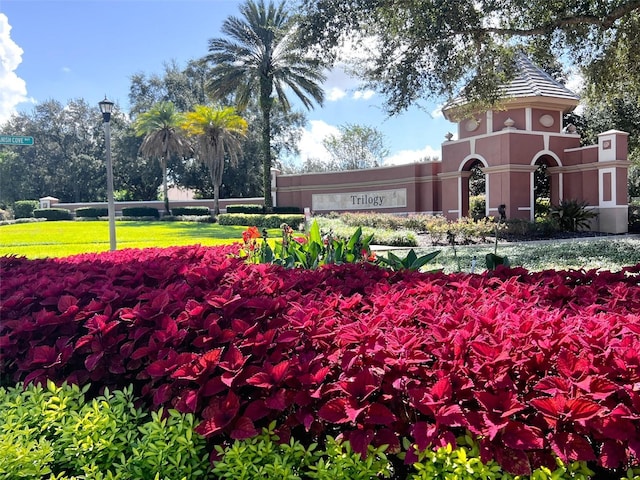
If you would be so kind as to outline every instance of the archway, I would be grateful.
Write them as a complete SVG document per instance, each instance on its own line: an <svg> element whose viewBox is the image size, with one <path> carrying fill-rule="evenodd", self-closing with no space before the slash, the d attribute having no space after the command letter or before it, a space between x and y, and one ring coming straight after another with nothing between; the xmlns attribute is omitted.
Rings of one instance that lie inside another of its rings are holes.
<svg viewBox="0 0 640 480"><path fill-rule="evenodd" d="M477 220L481 219L487 216L487 207L486 203L487 195L487 175L481 170L487 166L485 162L478 158L470 158L461 166L461 172L463 172L462 181L461 216L469 216Z"/></svg>
<svg viewBox="0 0 640 480"><path fill-rule="evenodd" d="M548 169L559 166L558 161L550 155L542 155L533 161L533 165L537 167L532 176L532 199L534 218L540 218L547 215L551 204L555 202L555 197L554 192L558 192L557 176L552 175Z"/></svg>

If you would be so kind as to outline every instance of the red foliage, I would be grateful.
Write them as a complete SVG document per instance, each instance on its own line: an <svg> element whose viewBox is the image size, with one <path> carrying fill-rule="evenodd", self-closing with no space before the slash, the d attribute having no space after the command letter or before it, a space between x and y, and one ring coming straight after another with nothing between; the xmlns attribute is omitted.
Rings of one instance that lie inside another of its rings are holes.
<svg viewBox="0 0 640 480"><path fill-rule="evenodd" d="M332 266L313 271L283 269L273 265L248 265L232 255L238 246L221 248L187 247L122 251L57 259L33 260L11 257L0 258L0 376L13 381L39 382L48 379L120 387L133 383L150 404L172 406L184 412L195 412L202 420L196 431L207 436L250 437L275 418L286 432L339 433L361 452L370 444L389 444L398 451L401 437L411 437L421 448L446 444L467 429L480 438L483 458L495 458L513 473L527 473L556 455L566 461L595 460L608 469L638 463L640 449L640 264L620 272L499 270L485 275L396 273L367 264Z"/></svg>

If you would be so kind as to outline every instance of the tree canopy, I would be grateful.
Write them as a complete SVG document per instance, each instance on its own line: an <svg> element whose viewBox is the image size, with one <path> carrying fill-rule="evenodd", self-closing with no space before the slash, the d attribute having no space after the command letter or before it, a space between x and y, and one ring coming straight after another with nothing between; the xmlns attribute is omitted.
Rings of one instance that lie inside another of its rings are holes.
<svg viewBox="0 0 640 480"><path fill-rule="evenodd" d="M563 58L582 68L587 80L598 86L602 92L614 95L622 87L640 97L640 0L577 0L570 2L551 0L463 0L452 2L437 0L303 0L301 39L307 45L319 45L324 56L329 51L336 55L345 41L354 42L364 54L355 67L355 71L386 97L388 112L397 114L421 99L451 97L463 89L469 101L496 102L500 86L514 74L514 53L523 49L544 67L555 58Z"/></svg>

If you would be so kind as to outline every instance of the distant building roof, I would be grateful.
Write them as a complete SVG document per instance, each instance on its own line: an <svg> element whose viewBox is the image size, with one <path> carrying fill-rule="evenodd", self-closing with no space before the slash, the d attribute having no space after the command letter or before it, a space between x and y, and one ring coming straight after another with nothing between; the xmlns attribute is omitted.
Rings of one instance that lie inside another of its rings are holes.
<svg viewBox="0 0 640 480"><path fill-rule="evenodd" d="M539 99L555 99L558 104L563 106L564 111L570 110L578 104L580 97L567 88L531 61L528 57L523 54L519 54L516 59L516 67L518 71L514 79L507 85L503 87L503 94L502 96L505 100L528 99L534 100ZM457 109L456 107L464 105L467 101L462 93L443 107L446 118L450 117L445 112Z"/></svg>

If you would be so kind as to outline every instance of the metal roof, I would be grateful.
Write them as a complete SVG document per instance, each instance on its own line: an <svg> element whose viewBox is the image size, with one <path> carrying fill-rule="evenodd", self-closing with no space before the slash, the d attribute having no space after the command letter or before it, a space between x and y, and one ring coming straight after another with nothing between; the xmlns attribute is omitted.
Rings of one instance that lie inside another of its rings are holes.
<svg viewBox="0 0 640 480"><path fill-rule="evenodd" d="M516 78L509 83L504 89L504 97L508 98L513 97L517 98L539 96L561 98L579 101L579 96L554 79L546 72L532 62L529 58L521 53L516 59L516 64L518 71Z"/></svg>
<svg viewBox="0 0 640 480"><path fill-rule="evenodd" d="M514 79L508 84L503 86L501 97L506 100L534 98L543 98L556 99L565 105L569 104L575 107L581 98L555 79L531 61L528 57L523 54L519 54L516 58L516 63L517 73ZM446 112L466 104L465 94L461 94L446 104L443 111L447 117Z"/></svg>

